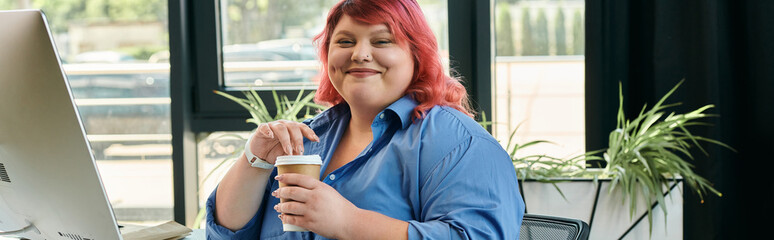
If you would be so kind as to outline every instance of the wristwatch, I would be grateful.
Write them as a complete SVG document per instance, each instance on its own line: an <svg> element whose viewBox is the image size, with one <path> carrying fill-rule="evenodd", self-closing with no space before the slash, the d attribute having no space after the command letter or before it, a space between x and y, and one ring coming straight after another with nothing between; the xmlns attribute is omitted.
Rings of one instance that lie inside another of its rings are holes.
<svg viewBox="0 0 774 240"><path fill-rule="evenodd" d="M257 131L254 132L249 136L245 144L244 151L244 153L246 157L249 164L253 167L265 169L273 169L274 165L269 163L253 154L250 149L250 142L254 135Z"/></svg>

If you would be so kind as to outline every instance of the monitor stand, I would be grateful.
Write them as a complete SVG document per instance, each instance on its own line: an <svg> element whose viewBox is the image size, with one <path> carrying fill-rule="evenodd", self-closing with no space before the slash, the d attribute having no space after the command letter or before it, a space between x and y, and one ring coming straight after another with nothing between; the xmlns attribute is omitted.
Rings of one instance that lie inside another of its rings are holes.
<svg viewBox="0 0 774 240"><path fill-rule="evenodd" d="M9 236L16 235L30 231L34 231L35 233L40 234L40 232L33 224L26 220L25 219L25 223L27 226L23 228L18 230L8 231L0 231L0 236ZM27 239L25 238L20 238L23 239Z"/></svg>

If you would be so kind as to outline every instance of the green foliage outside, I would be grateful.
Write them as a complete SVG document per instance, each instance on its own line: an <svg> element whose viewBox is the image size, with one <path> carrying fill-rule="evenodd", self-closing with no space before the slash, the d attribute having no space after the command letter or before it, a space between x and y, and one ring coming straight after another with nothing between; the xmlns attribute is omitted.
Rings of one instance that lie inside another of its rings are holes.
<svg viewBox="0 0 774 240"><path fill-rule="evenodd" d="M221 5L223 16L222 22L223 40L223 45L256 43L265 40L298 37L298 32L293 33L293 31L303 31L300 35L306 38L310 38L319 32L325 22L323 17L327 12L338 0L227 0ZM419 4L438 4L440 0L419 0ZM294 34L292 37L287 34Z"/></svg>
<svg viewBox="0 0 774 240"><path fill-rule="evenodd" d="M582 9L577 9L577 6L566 6L560 2L555 4L555 7L544 8L540 5L516 0L497 0L495 19L496 56L518 56L583 55L584 41L585 36ZM521 9L519 16L513 16L510 10L513 6ZM509 22L505 19L516 17L518 20ZM509 47L514 47L513 55L509 54ZM569 20L566 13L572 11ZM514 35L515 28L518 32ZM515 40L513 36L519 37ZM537 17L532 16L537 13Z"/></svg>
<svg viewBox="0 0 774 240"><path fill-rule="evenodd" d="M0 0L0 10L1 10L17 9L18 8L15 3L15 1L11 0Z"/></svg>
<svg viewBox="0 0 774 240"><path fill-rule="evenodd" d="M565 28L564 21L565 23L564 13L560 7L557 12L555 23L555 37L556 55L566 55L568 54L567 50L567 46Z"/></svg>
<svg viewBox="0 0 774 240"><path fill-rule="evenodd" d="M321 16L335 4L336 0L318 0L314 1L302 0L228 0L225 5L221 6L225 19L222 19L222 24L224 35L223 45L247 43L254 43L265 40L283 38L288 37L283 35L289 27L299 27L302 29L315 29L325 23L319 20ZM306 37L311 37L312 33L305 33Z"/></svg>
<svg viewBox="0 0 774 240"><path fill-rule="evenodd" d="M168 46L148 46L143 45L139 46L126 47L117 49L115 50L129 55L136 59L144 60L149 59L149 57L155 53L166 50L168 50Z"/></svg>
<svg viewBox="0 0 774 240"><path fill-rule="evenodd" d="M72 25L106 24L141 23L167 22L168 16L168 1L155 0L42 0L0 0L0 10L9 9L20 9L24 8L41 9L45 14L53 35L67 33ZM112 50L127 54L136 59L144 60L154 53L168 49L168 46L141 45L124 47ZM160 37L168 39L168 34Z"/></svg>
<svg viewBox="0 0 774 240"><path fill-rule="evenodd" d="M584 55L585 45L585 29L583 19L580 10L576 10L574 14L573 21L573 55Z"/></svg>
<svg viewBox="0 0 774 240"><path fill-rule="evenodd" d="M532 25L531 20L530 12L528 8L522 8L522 17L521 21L522 25L521 37L522 45L521 43L522 50L521 55L525 56L536 55L535 46L534 42Z"/></svg>
<svg viewBox="0 0 774 240"><path fill-rule="evenodd" d="M509 6L507 3L500 2L497 6L498 11L496 25L496 56L511 56L515 55L514 43L511 23L512 21Z"/></svg>
<svg viewBox="0 0 774 240"><path fill-rule="evenodd" d="M539 9L538 14L534 30L533 40L534 46L534 55L549 55L549 49L548 26L546 14L544 9Z"/></svg>
<svg viewBox="0 0 774 240"><path fill-rule="evenodd" d="M160 21L165 22L167 18L167 1L155 0L90 0L86 1L82 0L0 0L0 9L16 9L25 8L24 3L29 4L28 8L42 9L46 14L53 33L59 33L66 32L69 24L75 21L81 23L127 22L150 21Z"/></svg>

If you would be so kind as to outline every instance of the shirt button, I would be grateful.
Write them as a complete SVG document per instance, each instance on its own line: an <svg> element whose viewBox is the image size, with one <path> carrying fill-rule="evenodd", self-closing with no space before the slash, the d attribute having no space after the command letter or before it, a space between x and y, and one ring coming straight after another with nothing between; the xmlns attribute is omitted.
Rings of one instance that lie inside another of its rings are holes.
<svg viewBox="0 0 774 240"><path fill-rule="evenodd" d="M380 119L383 119L384 117L384 113L381 113L379 116Z"/></svg>
<svg viewBox="0 0 774 240"><path fill-rule="evenodd" d="M329 178L331 181L335 180L336 176L334 174L330 174Z"/></svg>

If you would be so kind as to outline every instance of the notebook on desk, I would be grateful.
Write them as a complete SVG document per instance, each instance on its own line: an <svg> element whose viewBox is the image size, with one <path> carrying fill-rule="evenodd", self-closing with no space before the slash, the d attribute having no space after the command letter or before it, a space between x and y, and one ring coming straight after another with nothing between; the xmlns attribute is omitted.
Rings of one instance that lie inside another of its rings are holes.
<svg viewBox="0 0 774 240"><path fill-rule="evenodd" d="M0 11L0 235L8 235L31 239L67 239L78 240L123 239L106 194L88 141L50 32L44 14L38 10L19 10L15 11ZM148 231L128 231L126 238L139 239L137 235L147 236ZM159 236L170 233L152 227L146 230L159 230L150 239L166 239ZM187 233L191 230L175 223L169 223L168 227Z"/></svg>

